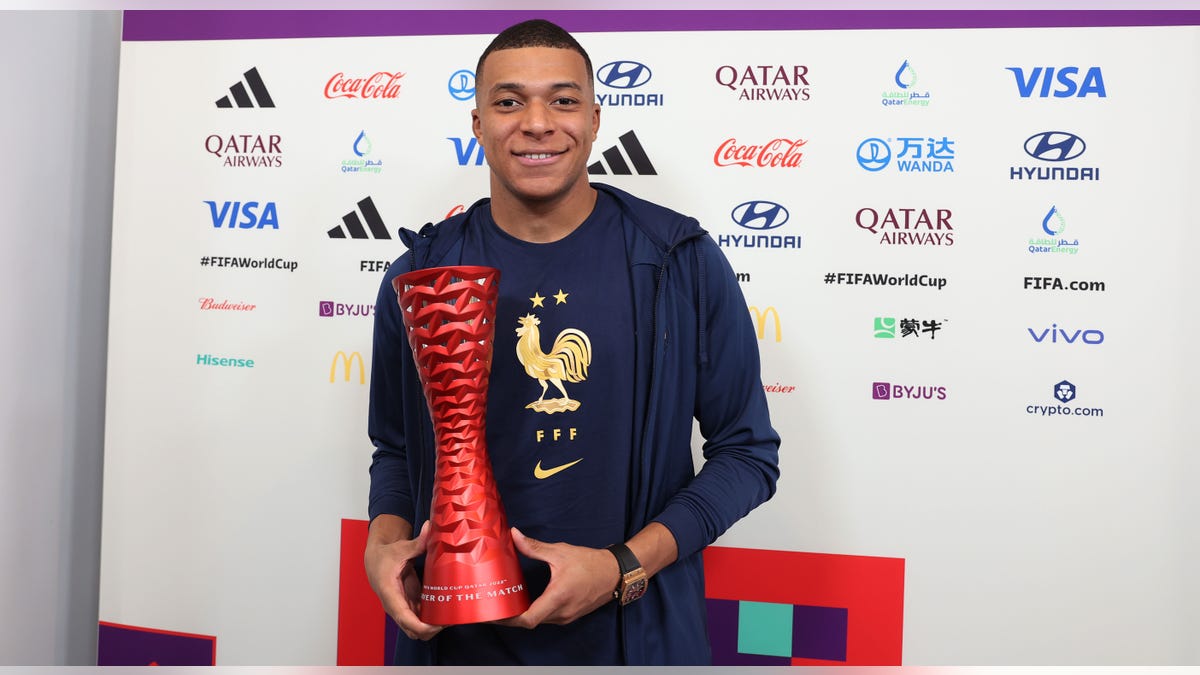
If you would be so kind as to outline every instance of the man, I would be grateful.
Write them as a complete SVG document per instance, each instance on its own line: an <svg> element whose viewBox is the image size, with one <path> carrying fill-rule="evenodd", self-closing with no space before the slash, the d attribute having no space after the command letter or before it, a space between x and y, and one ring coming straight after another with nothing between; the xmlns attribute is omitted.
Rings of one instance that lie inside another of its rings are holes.
<svg viewBox="0 0 1200 675"><path fill-rule="evenodd" d="M369 433L376 448L371 468L370 527L365 562L372 586L402 631L396 651L398 662L416 664L709 664L701 549L775 492L779 439L770 423L760 379L756 336L731 267L695 220L606 186L588 184L586 166L600 123L590 59L574 38L556 25L540 20L517 24L498 35L479 59L473 130L489 161L491 198L440 224L403 234L410 250L391 266L381 286L376 311ZM494 624L433 627L419 621L419 558L425 549L434 459L433 435L391 280L412 269L447 265L487 265L501 270L487 420L487 447L533 603L523 615ZM553 334L575 345L573 375L550 377L546 345ZM703 469L695 474L689 445L694 415L705 438ZM643 598L622 587L622 569L642 569L650 580Z"/></svg>

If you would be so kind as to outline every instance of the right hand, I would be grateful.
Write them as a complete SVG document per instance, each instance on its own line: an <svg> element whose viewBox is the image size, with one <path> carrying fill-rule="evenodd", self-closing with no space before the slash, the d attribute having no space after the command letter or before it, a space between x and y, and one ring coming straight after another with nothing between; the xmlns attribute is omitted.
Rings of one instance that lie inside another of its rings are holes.
<svg viewBox="0 0 1200 675"><path fill-rule="evenodd" d="M374 526L369 534L364 556L364 562L369 583L379 598L386 612L410 639L429 640L445 627L423 623L419 618L420 600L422 585L412 561L425 552L430 522L426 521L415 539L408 539L412 527L404 523L408 531L392 541L395 529L380 527L378 531L391 530L387 535L379 535Z"/></svg>

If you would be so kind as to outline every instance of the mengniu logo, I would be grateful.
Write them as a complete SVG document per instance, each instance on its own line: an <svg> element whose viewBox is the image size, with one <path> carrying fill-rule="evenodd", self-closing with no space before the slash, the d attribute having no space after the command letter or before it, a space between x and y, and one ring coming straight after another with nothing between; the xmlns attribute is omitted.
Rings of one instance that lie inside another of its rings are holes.
<svg viewBox="0 0 1200 675"><path fill-rule="evenodd" d="M1066 230L1066 220L1057 206L1052 205L1045 215L1041 220L1041 231L1048 237L1029 237L1027 247L1028 252L1033 254L1046 253L1066 254L1073 255L1077 254L1079 249L1079 239L1069 240L1061 236Z"/></svg>
<svg viewBox="0 0 1200 675"><path fill-rule="evenodd" d="M804 139L775 138L762 145L739 144L736 138L729 138L722 142L714 154L714 165L722 167L733 166L769 168L796 168L800 166L803 156L801 148L809 142Z"/></svg>
<svg viewBox="0 0 1200 675"><path fill-rule="evenodd" d="M1107 98L1101 67L1091 67L1080 77L1081 68L1074 66L1056 67L1040 66L1028 69L1017 67L1006 67L1014 76L1020 98L1082 98L1093 95L1099 98Z"/></svg>
<svg viewBox="0 0 1200 675"><path fill-rule="evenodd" d="M1026 414L1039 415L1045 417L1057 416L1104 417L1104 408L1090 407L1072 407L1065 404L1075 401L1078 393L1076 385L1067 380L1063 380L1050 387L1055 404L1048 404L1044 401L1040 403L1031 404L1026 406Z"/></svg>
<svg viewBox="0 0 1200 675"><path fill-rule="evenodd" d="M335 73L327 82L324 89L324 96L328 99L394 99L399 96L401 89L401 80L406 74L402 72L379 71L371 75L363 77L351 77L342 72Z"/></svg>
<svg viewBox="0 0 1200 675"><path fill-rule="evenodd" d="M213 227L219 229L260 229L269 228L278 231L279 227L277 211L275 202L265 202L249 201L245 202L229 201L220 202L212 201L205 201L209 208Z"/></svg>
<svg viewBox="0 0 1200 675"><path fill-rule="evenodd" d="M782 331L780 318L777 309L773 306L767 306L760 310L760 308L752 305L748 307L749 312L753 320L755 329L759 340L765 339L767 335L767 323L769 319L773 321L774 331L774 341L778 343L782 341Z"/></svg>
<svg viewBox="0 0 1200 675"><path fill-rule="evenodd" d="M953 159L956 160L955 142L944 135L940 140L933 137L902 137L884 139L876 137L863 140L859 145L856 152L856 158L861 168L870 172L880 172L892 165L899 172L932 173L954 173Z"/></svg>
<svg viewBox="0 0 1200 675"><path fill-rule="evenodd" d="M652 71L648 66L634 61L615 61L602 65L596 72L596 78L605 87L622 91L614 93L610 92L596 92L597 103L604 107L657 107L664 105L664 97L662 93L646 91L627 91L641 88L649 82L652 76Z"/></svg>
<svg viewBox="0 0 1200 675"><path fill-rule="evenodd" d="M447 82L448 91L451 97L459 101L468 101L474 98L475 94L476 80L474 71L465 69L460 69L451 74Z"/></svg>
<svg viewBox="0 0 1200 675"><path fill-rule="evenodd" d="M459 166L467 166L472 164L475 166L482 166L485 162L485 154L483 146L479 144L477 139L473 137L468 138L452 137L446 137L455 145L456 157Z"/></svg>
<svg viewBox="0 0 1200 675"><path fill-rule="evenodd" d="M943 386L911 386L877 381L872 384L872 400L947 400L947 388Z"/></svg>
<svg viewBox="0 0 1200 675"><path fill-rule="evenodd" d="M897 108L902 107L927 107L930 102L930 92L927 90L922 93L917 90L915 86L919 82L916 71L906 58L896 71L892 79L897 89L883 91L881 95L881 104L885 107Z"/></svg>
<svg viewBox="0 0 1200 675"><path fill-rule="evenodd" d="M204 147L208 153L221 160L224 167L278 168L282 166L281 136L277 134L231 134L227 135L211 134L205 138Z"/></svg>
<svg viewBox="0 0 1200 675"><path fill-rule="evenodd" d="M1032 135L1026 139L1023 145L1024 152L1030 157L1046 164L1035 166L1010 166L1010 180L1040 180L1093 181L1100 179L1100 167L1082 167L1077 165L1059 166L1060 163L1076 160L1086 152L1087 145L1082 138L1070 132L1058 131L1044 131Z"/></svg>
<svg viewBox="0 0 1200 675"><path fill-rule="evenodd" d="M900 318L898 322L896 317L874 317L874 337L878 339L897 339L897 329L899 329L899 338L916 337L928 335L931 341L935 339L937 332L943 329L949 319L935 320L924 320L913 318Z"/></svg>
<svg viewBox="0 0 1200 675"><path fill-rule="evenodd" d="M226 109L235 107L240 108L274 108L275 104L262 79L256 67L253 67L243 73L244 81L238 81L229 88L229 94L216 101L216 107Z"/></svg>
<svg viewBox="0 0 1200 675"><path fill-rule="evenodd" d="M630 130L618 137L619 143L607 149L602 152L602 160L598 160L589 165L587 171L589 175L606 175L610 172L614 175L658 175L650 159L641 142L634 131Z"/></svg>
<svg viewBox="0 0 1200 675"><path fill-rule="evenodd" d="M952 214L951 209L899 208L890 208L878 209L871 207L865 207L858 210L855 215L855 223L858 228L879 236L879 244L886 245L952 246L954 242L954 234L951 222Z"/></svg>
<svg viewBox="0 0 1200 675"><path fill-rule="evenodd" d="M1055 323L1047 328L1027 328L1028 333L1035 343L1044 344L1069 344L1100 345L1106 340L1103 331L1093 328L1072 330L1061 328Z"/></svg>
<svg viewBox="0 0 1200 675"><path fill-rule="evenodd" d="M344 351L340 350L333 356L330 367L329 376L329 382L334 384L337 380L337 376L340 371L345 382L352 382L353 365L357 363L358 380L360 384L366 384L366 371L363 358L360 352L355 351L348 354Z"/></svg>
<svg viewBox="0 0 1200 675"><path fill-rule="evenodd" d="M373 201L369 196L357 202L357 210L350 212L343 216L343 224L330 229L327 234L330 239L392 239ZM364 219L367 224L364 228ZM358 217L361 212L362 218Z"/></svg>
<svg viewBox="0 0 1200 675"><path fill-rule="evenodd" d="M784 206L770 201L757 200L742 203L735 207L731 213L732 220L741 227L753 231L766 231L781 227L789 220L789 212ZM801 248L801 237L797 235L763 234L722 234L717 237L719 246L726 248L750 248L797 249Z"/></svg>
<svg viewBox="0 0 1200 675"><path fill-rule="evenodd" d="M737 99L741 101L809 101L811 94L811 87L808 79L809 67L805 65L781 65L722 65L717 68L714 76L717 84L737 94Z"/></svg>

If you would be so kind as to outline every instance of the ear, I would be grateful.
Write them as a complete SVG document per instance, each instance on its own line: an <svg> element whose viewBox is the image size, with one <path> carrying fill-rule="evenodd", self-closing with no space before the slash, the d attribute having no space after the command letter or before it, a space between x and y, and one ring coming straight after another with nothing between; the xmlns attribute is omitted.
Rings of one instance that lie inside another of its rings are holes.
<svg viewBox="0 0 1200 675"><path fill-rule="evenodd" d="M592 121L593 141L595 141L600 127L600 117L601 109L600 104L593 104L593 119Z"/></svg>
<svg viewBox="0 0 1200 675"><path fill-rule="evenodd" d="M471 110L472 128L473 134L478 141L482 142L481 131L481 121L478 108Z"/></svg>

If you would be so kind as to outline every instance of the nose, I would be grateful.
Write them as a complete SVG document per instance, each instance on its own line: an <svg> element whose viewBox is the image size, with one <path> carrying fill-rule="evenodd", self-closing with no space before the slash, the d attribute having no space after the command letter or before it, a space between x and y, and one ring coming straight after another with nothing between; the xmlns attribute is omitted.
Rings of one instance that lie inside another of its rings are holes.
<svg viewBox="0 0 1200 675"><path fill-rule="evenodd" d="M551 113L547 104L539 99L533 99L528 102L522 118L522 132L539 137L552 130Z"/></svg>

